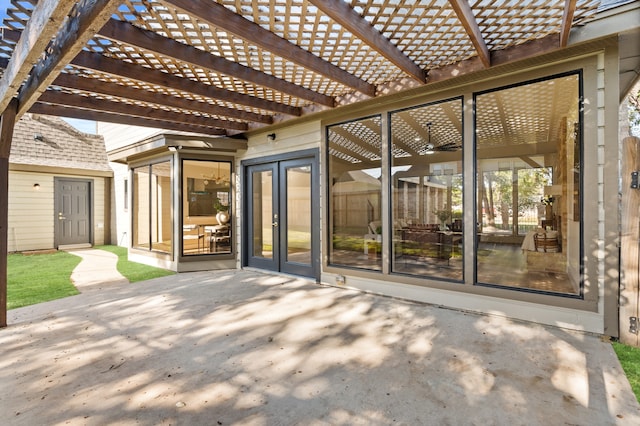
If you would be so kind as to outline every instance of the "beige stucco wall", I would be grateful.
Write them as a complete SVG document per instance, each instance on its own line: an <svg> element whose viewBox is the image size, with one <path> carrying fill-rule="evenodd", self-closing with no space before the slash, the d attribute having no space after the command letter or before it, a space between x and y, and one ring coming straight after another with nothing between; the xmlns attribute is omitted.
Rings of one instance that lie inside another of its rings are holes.
<svg viewBox="0 0 640 426"><path fill-rule="evenodd" d="M9 172L9 181L8 246L8 252L49 249L54 248L54 222L55 218L54 205L54 177L61 177L79 179L87 179L92 181L92 207L93 241L95 245L105 244L105 231L108 227L105 223L105 179L111 179L106 177L95 177L84 175L72 175L17 171ZM39 190L33 189L36 183L40 185Z"/></svg>

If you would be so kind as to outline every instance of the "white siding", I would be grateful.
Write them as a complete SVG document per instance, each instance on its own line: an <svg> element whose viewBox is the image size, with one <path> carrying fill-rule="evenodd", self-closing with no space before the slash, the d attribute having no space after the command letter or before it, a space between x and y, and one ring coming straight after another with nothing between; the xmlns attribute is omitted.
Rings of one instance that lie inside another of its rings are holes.
<svg viewBox="0 0 640 426"><path fill-rule="evenodd" d="M130 243L130 237L129 233L130 225L130 200L132 184L129 178L129 170L127 165L115 163L110 163L114 172L111 201L112 205L111 230L112 244L129 247ZM125 195L125 180L128 187L127 193ZM130 199L125 201L125 197Z"/></svg>
<svg viewBox="0 0 640 426"><path fill-rule="evenodd" d="M128 203L125 203L125 180L127 180L128 190L127 198L131 196L131 183L129 180L129 173L127 165L111 162L110 165L114 172L111 201L112 201L111 234L111 240L112 244L128 247L130 246L130 213ZM98 122L97 127L98 133L104 137L107 152L139 142L156 134L164 132L160 129L126 125L122 124Z"/></svg>
<svg viewBox="0 0 640 426"><path fill-rule="evenodd" d="M251 137L248 141L248 148L245 154L240 159L242 160L259 157L292 152L312 148L319 148L322 137L322 127L319 121L312 122L264 133ZM266 134L275 133L276 137L274 141L269 141Z"/></svg>
<svg viewBox="0 0 640 426"><path fill-rule="evenodd" d="M8 252L48 249L54 248L54 222L55 218L54 205L54 175L50 174L14 171L9 172ZM87 179L92 180L93 215L92 220L93 225L94 245L104 244L105 216L105 205L104 201L105 181L103 177L55 175L55 177L67 177L75 179ZM33 189L36 183L40 185L39 190Z"/></svg>
<svg viewBox="0 0 640 426"><path fill-rule="evenodd" d="M21 172L10 172L9 176L8 213L8 252L29 250L48 249L53 248L54 244L54 183L52 175ZM36 183L40 185L40 190L33 189Z"/></svg>
<svg viewBox="0 0 640 426"><path fill-rule="evenodd" d="M104 137L107 152L119 148L141 141L151 136L163 131L160 129L126 125L122 124L98 122L97 125L97 130L98 134Z"/></svg>
<svg viewBox="0 0 640 426"><path fill-rule="evenodd" d="M93 216L92 220L93 228L93 241L94 245L103 245L105 241L105 230L107 226L105 223L105 178L93 178L92 189L92 212Z"/></svg>

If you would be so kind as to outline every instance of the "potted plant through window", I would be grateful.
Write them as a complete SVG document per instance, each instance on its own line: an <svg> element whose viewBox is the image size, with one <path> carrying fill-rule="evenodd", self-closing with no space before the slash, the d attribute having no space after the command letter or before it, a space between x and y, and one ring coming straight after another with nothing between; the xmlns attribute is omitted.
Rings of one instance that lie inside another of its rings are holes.
<svg viewBox="0 0 640 426"><path fill-rule="evenodd" d="M440 222L440 230L442 231L446 231L447 229L446 223L451 217L451 211L447 208L443 208L445 209L435 210L434 213L439 220Z"/></svg>

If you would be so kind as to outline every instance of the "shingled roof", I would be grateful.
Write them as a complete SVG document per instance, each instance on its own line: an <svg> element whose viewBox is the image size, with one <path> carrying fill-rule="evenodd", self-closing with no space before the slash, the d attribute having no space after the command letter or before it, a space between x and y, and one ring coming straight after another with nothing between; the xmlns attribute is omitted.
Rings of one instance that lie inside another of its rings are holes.
<svg viewBox="0 0 640 426"><path fill-rule="evenodd" d="M89 134L78 131L60 118L33 114L25 114L15 125L9 160L10 164L32 165L106 172L111 171L108 162L105 147L104 138L101 136Z"/></svg>

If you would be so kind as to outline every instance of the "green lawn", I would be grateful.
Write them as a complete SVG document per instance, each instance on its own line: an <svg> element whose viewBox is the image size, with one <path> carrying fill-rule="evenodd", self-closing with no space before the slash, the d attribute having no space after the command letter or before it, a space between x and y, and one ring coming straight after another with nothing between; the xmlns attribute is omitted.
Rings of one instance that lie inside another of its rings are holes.
<svg viewBox="0 0 640 426"><path fill-rule="evenodd" d="M151 279L175 274L175 272L138 263L127 260L127 248L118 246L107 245L105 246L95 246L96 249L108 251L117 255L118 257L117 270L132 283Z"/></svg>
<svg viewBox="0 0 640 426"><path fill-rule="evenodd" d="M628 346L617 342L613 342L612 345L619 359L638 401L640 401L640 348Z"/></svg>
<svg viewBox="0 0 640 426"><path fill-rule="evenodd" d="M26 255L17 253L7 255L7 309L14 309L78 294L79 292L71 282L71 274L73 270L80 262L82 258L63 251L58 252ZM127 261L127 248L113 246L97 246L97 248L114 253L118 256L117 270L132 283L173 274L175 272Z"/></svg>
<svg viewBox="0 0 640 426"><path fill-rule="evenodd" d="M7 258L7 309L13 309L78 294L78 290L71 283L70 277L73 270L81 261L80 257L64 252L56 252L54 253L29 255L17 254L9 254Z"/></svg>

